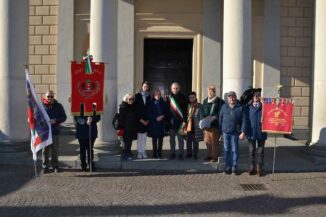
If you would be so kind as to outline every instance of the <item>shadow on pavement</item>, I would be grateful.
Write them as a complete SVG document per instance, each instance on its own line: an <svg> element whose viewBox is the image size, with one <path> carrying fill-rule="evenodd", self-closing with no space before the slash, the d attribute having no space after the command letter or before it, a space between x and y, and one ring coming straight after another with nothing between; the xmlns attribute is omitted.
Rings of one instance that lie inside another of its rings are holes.
<svg viewBox="0 0 326 217"><path fill-rule="evenodd" d="M324 205L326 202L326 197L315 197L303 198L299 197L295 198L285 198L277 197L265 194L265 195L250 196L234 199L219 201L214 201L194 203L186 203L163 205L120 205L98 206L81 206L63 207L59 206L17 207L0 207L0 212L1 216L17 216L21 214L25 216L45 216L49 217L62 216L92 216L135 215L146 215L150 216L155 215L184 215L191 214L195 215L206 214L213 214L221 215L221 213L232 213L263 216L282 214L286 213L297 207L303 208L304 206L319 205Z"/></svg>

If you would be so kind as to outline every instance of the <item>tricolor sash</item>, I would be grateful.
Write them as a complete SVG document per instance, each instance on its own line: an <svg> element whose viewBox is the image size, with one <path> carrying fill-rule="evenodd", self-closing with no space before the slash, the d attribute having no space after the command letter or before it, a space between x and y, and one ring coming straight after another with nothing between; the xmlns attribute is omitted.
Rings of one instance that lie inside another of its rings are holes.
<svg viewBox="0 0 326 217"><path fill-rule="evenodd" d="M170 105L173 110L180 119L182 122L183 120L183 115L179 106L176 102L173 97L169 96L170 101Z"/></svg>

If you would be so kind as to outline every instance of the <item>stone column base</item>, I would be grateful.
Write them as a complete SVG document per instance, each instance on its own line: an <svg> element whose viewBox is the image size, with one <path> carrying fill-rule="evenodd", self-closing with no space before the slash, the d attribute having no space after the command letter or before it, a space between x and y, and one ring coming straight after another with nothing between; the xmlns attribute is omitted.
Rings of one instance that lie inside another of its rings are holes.
<svg viewBox="0 0 326 217"><path fill-rule="evenodd" d="M32 155L30 147L30 140L16 141L11 141L7 140L5 141L0 141L0 163L3 164L18 164L22 163L25 164L27 160L28 161L33 162L32 159Z"/></svg>

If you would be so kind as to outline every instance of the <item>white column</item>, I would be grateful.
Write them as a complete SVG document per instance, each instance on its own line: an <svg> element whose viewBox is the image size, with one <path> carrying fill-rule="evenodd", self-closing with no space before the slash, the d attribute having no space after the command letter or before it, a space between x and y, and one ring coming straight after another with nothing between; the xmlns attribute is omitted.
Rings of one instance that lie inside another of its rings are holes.
<svg viewBox="0 0 326 217"><path fill-rule="evenodd" d="M118 4L116 0L91 0L90 43L90 54L92 54L95 62L103 62L108 63L105 67L104 90L104 112L101 118L101 121L99 125L99 139L106 143L112 144L113 145L118 143L116 132L112 126L112 120L117 110L117 6Z"/></svg>
<svg viewBox="0 0 326 217"><path fill-rule="evenodd" d="M118 46L117 71L117 85L118 83L117 97L118 103L122 102L123 97L126 93L134 91L134 34L134 0L118 0L118 27L119 25L118 32ZM139 86L135 88L140 88Z"/></svg>
<svg viewBox="0 0 326 217"><path fill-rule="evenodd" d="M324 148L326 150L326 115L325 111L326 105L325 91L326 83L326 33L325 29L326 17L325 11L326 11L326 0L316 0L315 11L315 16L314 47L314 61L313 84L313 104L312 129L312 133L311 144L317 146ZM326 151L325 151L325 155L326 157Z"/></svg>
<svg viewBox="0 0 326 217"><path fill-rule="evenodd" d="M252 67L251 60L252 59L251 54L251 0L224 0L224 1L223 46L223 94L232 90L236 92L238 97L252 84L252 75L251 71Z"/></svg>
<svg viewBox="0 0 326 217"><path fill-rule="evenodd" d="M27 122L27 109L26 86L24 67L24 63L28 63L28 39L29 1L13 0L0 0L0 30L1 34L0 41L0 94L0 146L7 144L15 146L20 142L29 141L29 134ZM0 152L4 150L0 147Z"/></svg>
<svg viewBox="0 0 326 217"><path fill-rule="evenodd" d="M262 95L265 97L277 97L278 93L276 85L280 84L280 0L265 0L264 3L264 60L262 82Z"/></svg>
<svg viewBox="0 0 326 217"><path fill-rule="evenodd" d="M204 18L203 41L203 49L202 72L202 100L207 96L207 86L212 85L216 86L217 94L219 97L221 94L221 85L222 55L222 13L221 15L222 7L222 0L204 0Z"/></svg>
<svg viewBox="0 0 326 217"><path fill-rule="evenodd" d="M70 74L71 66L70 61L74 59L74 0L66 0L62 1L59 1L58 16L58 22L57 45L57 70L56 74L57 84L57 97L59 101L63 105L69 119L64 123L72 123L72 116L68 114L70 114L71 109L71 105L69 101L70 94L66 94L71 92L71 78Z"/></svg>

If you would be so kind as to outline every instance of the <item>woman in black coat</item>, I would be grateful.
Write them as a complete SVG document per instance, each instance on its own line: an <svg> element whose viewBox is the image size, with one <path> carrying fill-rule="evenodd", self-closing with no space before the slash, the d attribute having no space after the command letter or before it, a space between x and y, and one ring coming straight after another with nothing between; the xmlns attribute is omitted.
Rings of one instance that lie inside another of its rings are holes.
<svg viewBox="0 0 326 217"><path fill-rule="evenodd" d="M131 149L132 141L137 139L137 114L135 104L134 105L135 98L134 94L129 93L124 96L124 101L120 104L119 109L119 129L124 129L124 134L122 137L125 144L125 147L121 155L122 159L127 159L131 160L132 158L132 154Z"/></svg>
<svg viewBox="0 0 326 217"><path fill-rule="evenodd" d="M159 89L158 89L154 91L153 95L153 99L149 106L148 111L149 122L148 133L149 137L152 137L153 153L153 158L162 158L162 152L163 140L164 134L165 120L167 120L168 110L167 104L165 103L161 97L161 93Z"/></svg>
<svg viewBox="0 0 326 217"><path fill-rule="evenodd" d="M147 128L149 123L147 115L148 105L150 104L151 98L149 92L149 90L150 86L148 81L144 81L142 85L142 88L140 92L135 95L135 104L137 112L137 125L138 123L137 132L137 146L138 158L143 159L147 159L146 148Z"/></svg>

